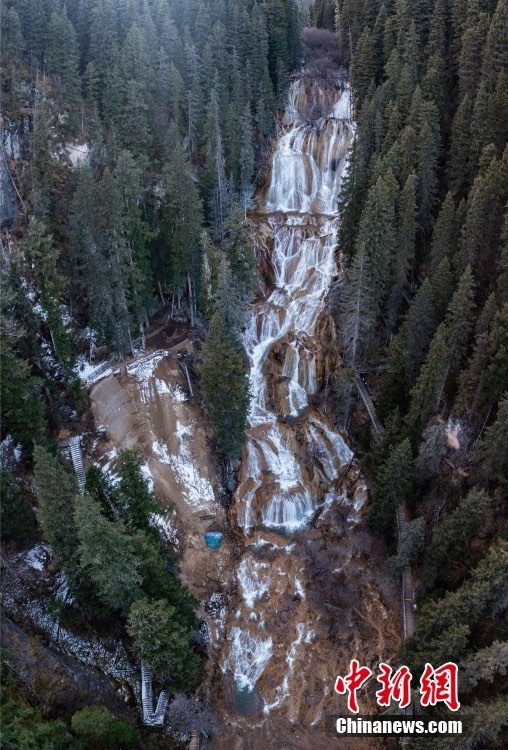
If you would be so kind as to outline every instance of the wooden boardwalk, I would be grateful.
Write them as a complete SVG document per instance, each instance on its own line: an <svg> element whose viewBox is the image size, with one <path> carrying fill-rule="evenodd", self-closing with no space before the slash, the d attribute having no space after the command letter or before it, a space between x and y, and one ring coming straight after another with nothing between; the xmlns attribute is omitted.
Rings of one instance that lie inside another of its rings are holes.
<svg viewBox="0 0 508 750"><path fill-rule="evenodd" d="M81 445L81 436L77 435L60 442L60 448L67 453L71 460L78 484L78 490L80 494L84 493L86 481L86 475Z"/></svg>
<svg viewBox="0 0 508 750"><path fill-rule="evenodd" d="M363 402L373 427L377 434L382 434L384 428L379 420L371 397L360 375L356 374L354 382L357 390Z"/></svg>
<svg viewBox="0 0 508 750"><path fill-rule="evenodd" d="M416 621L414 604L414 589L411 566L406 566L402 572L402 606L403 614L404 636L405 640L413 635L416 629ZM408 517L406 505L400 505L397 509L397 522L398 536L399 544L406 530L408 522Z"/></svg>

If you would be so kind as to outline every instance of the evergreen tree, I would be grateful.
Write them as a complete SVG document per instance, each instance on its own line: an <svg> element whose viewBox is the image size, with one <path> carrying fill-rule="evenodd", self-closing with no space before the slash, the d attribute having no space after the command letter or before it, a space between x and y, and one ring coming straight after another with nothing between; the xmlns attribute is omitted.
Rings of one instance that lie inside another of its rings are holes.
<svg viewBox="0 0 508 750"><path fill-rule="evenodd" d="M450 562L464 553L464 547L485 523L486 516L491 505L491 498L484 491L473 489L463 498L459 502L455 509L441 517L434 528L431 539L425 550L422 568L422 577L425 582L425 587L430 588L438 574L442 571L444 566L448 567Z"/></svg>
<svg viewBox="0 0 508 750"><path fill-rule="evenodd" d="M471 453L472 475L473 479L484 484L497 481L506 487L506 481L508 465L508 393L505 393L499 402L496 420L488 427L480 441L475 445Z"/></svg>
<svg viewBox="0 0 508 750"><path fill-rule="evenodd" d="M7 541L14 540L24 542L33 533L35 525L35 517L29 501L21 491L20 485L13 473L4 469L0 469L0 493L2 500L0 507L0 532L2 540Z"/></svg>
<svg viewBox="0 0 508 750"><path fill-rule="evenodd" d="M175 691L184 691L193 685L197 676L198 659L192 650L193 631L178 622L176 609L163 600L155 600L141 599L132 604L129 614L128 632L134 639L134 647L142 661L147 664L155 675Z"/></svg>
<svg viewBox="0 0 508 750"><path fill-rule="evenodd" d="M433 658L437 658L436 649L436 640L441 633L442 646L446 646L448 629L460 627L469 628L479 621L487 607L495 607L496 602L504 600L508 570L508 545L506 541L498 540L489 549L487 553L471 572L469 576L456 591L446 593L444 597L429 602L422 608L416 633L407 643L406 652L411 664L418 666ZM456 658L456 654L450 647L447 658ZM462 649L466 645L464 639Z"/></svg>
<svg viewBox="0 0 508 750"><path fill-rule="evenodd" d="M44 223L32 217L29 224L27 236L23 244L23 248L35 272L37 286L50 332L55 354L62 364L68 369L72 366L73 362L70 333L65 329L60 310L60 298L64 288L64 279L57 268L59 252L54 243L52 236L48 234Z"/></svg>
<svg viewBox="0 0 508 750"><path fill-rule="evenodd" d="M497 675L505 675L508 667L508 642L494 641L491 645L471 654L467 654L463 659L461 665L461 671L463 675L461 682L461 691L464 693L469 693L477 686L479 682L493 682Z"/></svg>
<svg viewBox="0 0 508 750"><path fill-rule="evenodd" d="M434 270L445 257L452 258L456 248L458 237L458 232L457 219L453 197L450 190L444 200L432 233L431 254L431 269Z"/></svg>
<svg viewBox="0 0 508 750"><path fill-rule="evenodd" d="M203 221L201 204L189 161L181 144L176 125L173 123L169 131L166 151L167 155L165 174L166 191L162 208L162 236L166 244L159 260L159 277L172 288L182 291L185 287L188 276L198 285L201 261L200 240L201 229Z"/></svg>
<svg viewBox="0 0 508 750"><path fill-rule="evenodd" d="M78 532L74 518L76 483L72 474L64 467L60 461L39 445L34 448L34 472L39 510L37 516L44 538L51 546L56 563L62 567L69 576L75 577L78 570L77 548L78 544Z"/></svg>
<svg viewBox="0 0 508 750"><path fill-rule="evenodd" d="M408 430L415 436L422 430L430 415L435 412L441 400L444 386L448 372L448 348L445 324L441 322L432 340L427 357L421 369L416 383L411 392L411 405L405 421Z"/></svg>
<svg viewBox="0 0 508 750"><path fill-rule="evenodd" d="M139 454L131 450L125 450L120 453L117 469L120 476L120 481L115 489L119 494L120 505L124 510L122 517L125 522L135 528L148 530L150 516L157 508L151 492L141 470L142 459Z"/></svg>
<svg viewBox="0 0 508 750"><path fill-rule="evenodd" d="M471 137L471 127L472 105L468 94L466 93L455 114L452 125L450 150L448 156L447 165L448 179L452 195L461 197L468 193L474 172L475 165L471 160L471 151L470 147Z"/></svg>
<svg viewBox="0 0 508 750"><path fill-rule="evenodd" d="M374 46L371 31L366 27L358 40L354 57L352 69L352 84L355 94L356 109L358 110L363 101L376 72L376 62L374 56Z"/></svg>
<svg viewBox="0 0 508 750"><path fill-rule="evenodd" d="M74 546L74 553L78 550L81 568L96 586L98 596L109 608L126 613L133 602L140 597L142 580L140 570L142 563L132 539L126 533L122 522L110 522L102 515L100 505L87 495L83 495L75 497L75 513L73 519L79 544Z"/></svg>
<svg viewBox="0 0 508 750"><path fill-rule="evenodd" d="M248 387L243 358L239 345L235 341L219 313L214 313L203 351L203 363L201 367L201 381L207 401L210 406L212 422L214 426L219 447L228 458L235 459L239 457L244 437L249 398Z"/></svg>
<svg viewBox="0 0 508 750"><path fill-rule="evenodd" d="M435 477L438 471L440 460L446 449L446 438L445 429L443 423L431 425L424 430L415 465L418 478L424 481Z"/></svg>
<svg viewBox="0 0 508 750"><path fill-rule="evenodd" d="M127 723L115 718L106 707L96 706L90 706L74 712L71 721L71 726L74 733L101 747L106 747L112 750L135 750L141 746L141 739L138 731Z"/></svg>
<svg viewBox="0 0 508 750"><path fill-rule="evenodd" d="M380 468L374 490L374 499L368 515L369 523L382 533L388 531L394 519L397 506L405 503L408 499L412 489L413 469L413 460L410 442L407 438L391 451L387 459Z"/></svg>

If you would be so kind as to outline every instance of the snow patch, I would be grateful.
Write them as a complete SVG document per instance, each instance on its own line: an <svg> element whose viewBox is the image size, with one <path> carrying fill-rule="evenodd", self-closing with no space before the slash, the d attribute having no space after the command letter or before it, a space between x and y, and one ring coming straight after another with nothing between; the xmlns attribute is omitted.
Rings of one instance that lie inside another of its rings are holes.
<svg viewBox="0 0 508 750"><path fill-rule="evenodd" d="M153 441L152 444L152 449L153 453L157 456L157 460L162 463L169 464L171 461L167 445L161 440Z"/></svg>
<svg viewBox="0 0 508 750"><path fill-rule="evenodd" d="M128 374L139 382L144 383L153 377L153 373L160 362L162 360L167 356L167 352L159 350L141 358L136 359L136 361L129 364L126 369Z"/></svg>
<svg viewBox="0 0 508 750"><path fill-rule="evenodd" d="M176 549L178 550L180 546L180 539L176 528L173 524L177 514L173 511L165 514L153 513L150 517L151 524L159 529L164 540L170 544Z"/></svg>
<svg viewBox="0 0 508 750"><path fill-rule="evenodd" d="M42 571L47 567L51 556L51 548L49 545L40 543L29 550L15 556L15 559L25 567L31 568L35 570Z"/></svg>
<svg viewBox="0 0 508 750"><path fill-rule="evenodd" d="M179 452L169 455L169 463L175 473L177 480L182 486L182 493L187 502L198 509L207 508L210 504L215 503L215 498L212 485L208 479L200 474L200 469L196 460L192 453L190 439L193 433L193 426L177 423L176 435L180 443Z"/></svg>
<svg viewBox="0 0 508 750"><path fill-rule="evenodd" d="M112 374L113 370L110 362L103 362L95 364L90 364L86 357L82 356L78 358L75 370L76 374L83 383L90 386L102 379Z"/></svg>
<svg viewBox="0 0 508 750"><path fill-rule="evenodd" d="M169 395L172 400L178 403L187 401L187 397L183 390L177 385L170 384L165 381L160 379L156 379L155 383L156 389L159 395Z"/></svg>

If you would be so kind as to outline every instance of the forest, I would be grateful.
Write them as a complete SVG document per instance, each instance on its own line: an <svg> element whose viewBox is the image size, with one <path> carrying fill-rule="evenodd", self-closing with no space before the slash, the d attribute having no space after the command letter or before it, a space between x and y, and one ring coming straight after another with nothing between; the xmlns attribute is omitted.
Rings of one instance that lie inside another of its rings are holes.
<svg viewBox="0 0 508 750"><path fill-rule="evenodd" d="M507 741L508 705L506 695L507 622L508 380L508 9L505 2L446 0L406 2L315 2L311 7L312 23L340 32L344 63L349 65L354 92L357 130L340 204L339 246L347 262L347 281L337 307L345 367L336 372L334 387L339 418L345 426L354 422L353 373L363 369L385 429L380 438L358 425L358 437L366 451L364 464L371 481L373 499L368 519L374 529L393 540L392 566L400 571L409 563L415 568L419 592L416 634L405 644L404 659L417 671L427 662L456 661L465 674L460 683L470 733L467 747L504 747ZM407 501L412 518L402 539L394 540L395 508ZM464 740L413 740L413 747L465 747ZM452 456L446 451L452 433L457 443Z"/></svg>
<svg viewBox="0 0 508 750"><path fill-rule="evenodd" d="M149 665L157 684L182 695L196 689L207 661L199 636L198 602L178 576L177 556L151 521L160 508L143 473L143 458L135 449L121 452L115 481L97 466L88 469L84 493L58 450L58 434L86 416L90 400L78 374L84 362L113 356L120 362L136 353L154 317L169 309L173 319L195 327L200 339L198 382L213 431L212 445L222 466L238 467L245 439L250 395L243 339L246 311L259 285L251 233L257 187L263 184L279 126L278 120L293 74L304 65L303 26L329 31L344 73L350 79L355 133L337 207L340 223L336 249L345 275L337 293L329 296L339 357L321 396L337 427L350 437L370 491L365 526L386 552L386 577L395 580L410 565L416 586L417 629L397 656L417 674L428 663L457 662L465 736L410 739L410 748L504 748L508 741L508 87L508 5L503 0L169 0L2 0L1 86L3 155L15 192L16 214L4 221L1 232L1 436L7 456L13 445L21 460L2 460L1 536L9 555L40 538L51 547L53 568L63 573L72 599L87 627L117 632L135 658ZM15 670L2 681L2 746L21 749L179 747L134 726L101 703L70 712L43 712L17 683ZM360 374L371 396L383 430L378 433L366 418L354 381ZM408 508L409 524L397 538L396 513L401 504Z"/></svg>

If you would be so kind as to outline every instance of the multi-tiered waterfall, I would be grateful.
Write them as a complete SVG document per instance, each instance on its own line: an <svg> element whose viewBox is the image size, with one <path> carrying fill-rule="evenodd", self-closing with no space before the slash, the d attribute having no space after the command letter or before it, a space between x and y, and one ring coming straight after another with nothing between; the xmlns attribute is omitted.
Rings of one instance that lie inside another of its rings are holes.
<svg viewBox="0 0 508 750"><path fill-rule="evenodd" d="M268 185L258 197L258 252L263 281L257 299L251 306L243 341L250 361L251 407L248 432L234 502L237 523L245 534L245 550L235 573L238 595L229 617L221 659L222 685L231 687L225 710L239 714L246 703L251 725L279 716L291 724L315 727L331 695L340 654L333 652L331 633L333 611L341 609L333 592L337 586L358 586L358 567L352 538L366 490L352 461L352 452L316 401L330 369L339 365L334 346L334 326L326 305L331 284L341 278L336 256L337 202L354 130L349 115L349 89L304 75L293 83L272 160ZM345 614L341 623L350 639L352 623L360 616L361 594L356 592L355 610ZM383 609L376 591L369 606ZM353 641L361 643L361 633L355 633Z"/></svg>

